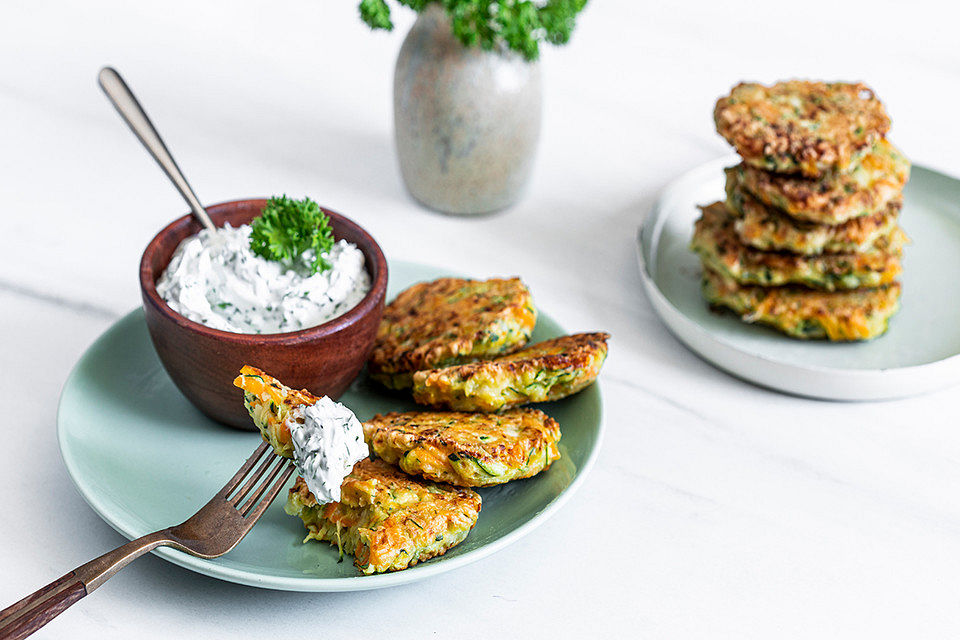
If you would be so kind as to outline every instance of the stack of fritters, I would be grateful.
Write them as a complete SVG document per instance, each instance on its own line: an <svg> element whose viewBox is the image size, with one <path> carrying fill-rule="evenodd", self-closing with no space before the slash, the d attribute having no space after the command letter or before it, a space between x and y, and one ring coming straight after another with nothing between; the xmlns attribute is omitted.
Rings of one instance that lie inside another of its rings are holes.
<svg viewBox="0 0 960 640"><path fill-rule="evenodd" d="M787 81L770 86L742 83L717 102L714 114L717 130L736 150L744 161L726 170L726 200L702 207L690 248L699 254L704 268L703 293L710 304L731 309L747 322L762 322L798 339L865 340L882 334L899 304L902 249L907 239L898 224L903 188L909 177L910 163L885 137L891 123L881 103L863 84Z"/></svg>

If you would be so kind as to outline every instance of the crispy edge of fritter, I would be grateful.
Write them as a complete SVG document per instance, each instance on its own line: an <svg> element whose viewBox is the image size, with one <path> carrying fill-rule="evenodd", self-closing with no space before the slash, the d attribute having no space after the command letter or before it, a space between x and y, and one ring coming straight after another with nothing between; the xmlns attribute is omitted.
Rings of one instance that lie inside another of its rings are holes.
<svg viewBox="0 0 960 640"><path fill-rule="evenodd" d="M866 84L837 82L832 83L792 80L768 86L755 83L738 83L727 96L719 98L713 111L717 130L749 164L767 170L785 173L800 173L814 178L830 171L845 171L889 131L890 121L882 104Z"/></svg>
<svg viewBox="0 0 960 640"><path fill-rule="evenodd" d="M765 324L795 339L826 339L832 341L858 341L874 339L887 331L889 319L899 310L900 282L893 282L880 288L855 290L840 292L822 292L799 287L776 287L744 286L708 269L704 269L702 286L703 296L712 307L728 309L740 317L743 322Z"/></svg>
<svg viewBox="0 0 960 640"><path fill-rule="evenodd" d="M488 361L418 372L413 376L413 398L419 404L458 411L494 412L530 403L558 400L578 392L596 380L608 351L607 341L611 335L602 331L569 335L543 341L507 356Z"/></svg>
<svg viewBox="0 0 960 640"><path fill-rule="evenodd" d="M476 523L482 504L481 497L472 490L410 477L385 461L365 459L356 464L342 486L341 502L318 505L302 478L298 477L290 491L285 509L288 514L300 517L308 531L305 542L311 539L328 542L354 556L354 565L364 574L403 570L420 562L442 555L465 539ZM408 495L402 495L402 500L393 496L411 491L417 494L417 502L407 503ZM425 501L425 495L441 497ZM359 526L365 520L369 526Z"/></svg>
<svg viewBox="0 0 960 640"><path fill-rule="evenodd" d="M883 210L891 201L899 198L902 190L910 176L910 161L888 141L881 140L852 173L816 179L776 174L742 163L726 170L727 176L726 192L729 196L736 185L760 201L802 221L819 224L838 225L860 216L875 214Z"/></svg>
<svg viewBox="0 0 960 640"><path fill-rule="evenodd" d="M902 269L900 257L907 236L898 228L893 235L890 246L879 245L877 249L867 253L855 254L826 254L807 256L782 252L766 252L748 247L741 242L734 229L734 217L723 202L717 202L700 208L703 215L696 221L694 235L689 247L700 256L704 265L742 284L751 285L776 286L799 284L812 288L830 291L880 286L893 281Z"/></svg>
<svg viewBox="0 0 960 640"><path fill-rule="evenodd" d="M278 455L289 458L293 458L293 447L287 419L290 412L295 406L315 404L319 399L307 390L294 390L259 369L245 364L232 384L244 391L244 403L254 423L259 429L264 440L270 444Z"/></svg>
<svg viewBox="0 0 960 640"><path fill-rule="evenodd" d="M414 284L399 294L386 308L379 327L376 341L368 361L368 373L389 388L400 389L411 386L413 372L473 361L516 351L526 343L536 323L537 313L529 290L520 278L478 280L442 278L434 281ZM493 295L474 294L454 303L446 301L466 285L489 284L514 287L514 291L498 292ZM515 299L501 302L495 313L488 309L477 312L477 305L489 305L487 298L502 298L508 296ZM415 317L418 323L397 336L396 327L404 327ZM478 321L482 313L490 316ZM450 308L462 302L461 308Z"/></svg>
<svg viewBox="0 0 960 640"><path fill-rule="evenodd" d="M888 246L894 242L893 236L896 232L899 214L902 207L902 198L893 199L878 213L857 217L839 225L818 224L799 221L757 200L740 187L736 186L727 193L726 208L737 217L733 225L740 241L746 245L762 251L783 251L806 255L853 253L869 252L881 244Z"/></svg>
<svg viewBox="0 0 960 640"><path fill-rule="evenodd" d="M457 412L394 412L376 416L363 424L365 440L375 455L411 474L457 486L476 487L491 486L537 475L561 457L558 446L561 435L559 423L538 409L520 408L496 414ZM507 433L512 427L504 425L504 420L517 423L517 437ZM493 434L499 439L490 444L483 442L483 435Z"/></svg>

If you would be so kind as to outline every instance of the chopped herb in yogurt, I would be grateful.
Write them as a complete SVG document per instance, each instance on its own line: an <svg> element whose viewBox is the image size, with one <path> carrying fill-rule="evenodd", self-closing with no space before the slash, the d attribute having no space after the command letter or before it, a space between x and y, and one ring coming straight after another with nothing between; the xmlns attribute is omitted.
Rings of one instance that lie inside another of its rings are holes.
<svg viewBox="0 0 960 640"><path fill-rule="evenodd" d="M366 296L371 285L363 254L354 244L342 240L334 242L327 215L311 200L294 201L284 196L270 199L261 216L248 225L203 230L181 242L157 284L157 291L173 310L192 320L213 328L238 333L282 333L316 326L345 313Z"/></svg>
<svg viewBox="0 0 960 640"><path fill-rule="evenodd" d="M369 448L365 442L361 423L349 408L324 396L312 405L299 405L292 410L285 423L290 433L294 448L294 457L298 471L319 504L338 502L341 497L341 485L356 463L369 456Z"/></svg>

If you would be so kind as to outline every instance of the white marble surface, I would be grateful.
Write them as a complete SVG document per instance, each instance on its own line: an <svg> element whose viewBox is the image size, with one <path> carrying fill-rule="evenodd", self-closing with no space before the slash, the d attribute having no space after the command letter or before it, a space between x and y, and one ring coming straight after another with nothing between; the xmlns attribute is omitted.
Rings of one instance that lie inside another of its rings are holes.
<svg viewBox="0 0 960 640"><path fill-rule="evenodd" d="M0 197L4 240L0 254L0 361L8 379L0 479L0 607L123 541L80 499L61 464L54 435L58 390L78 356L118 316L139 304L135 267L147 239L186 207L98 92L94 74L104 63L118 67L144 102L204 202L281 193L310 195L356 219L377 237L389 257L430 262L478 275L522 274L542 307L571 330L607 329L615 336L603 377L608 431L597 467L568 506L528 537L484 561L419 584L353 595L277 593L223 583L148 557L135 563L38 633L37 638L382 637L776 637L955 637L960 631L955 602L960 583L960 433L956 430L958 390L878 405L826 403L778 395L734 380L685 351L659 324L641 291L634 258L633 234L659 188L677 174L726 152L711 123L713 100L740 79L772 80L789 76L864 79L874 86L894 117L893 139L915 160L959 176L960 47L945 3L933 2L690 3L592 0L570 45L544 55L545 127L533 182L523 203L499 215L477 219L446 218L418 207L404 192L392 151L391 68L410 16L402 15L394 34L370 34L357 20L352 0L105 2L12 1L0 3Z"/></svg>

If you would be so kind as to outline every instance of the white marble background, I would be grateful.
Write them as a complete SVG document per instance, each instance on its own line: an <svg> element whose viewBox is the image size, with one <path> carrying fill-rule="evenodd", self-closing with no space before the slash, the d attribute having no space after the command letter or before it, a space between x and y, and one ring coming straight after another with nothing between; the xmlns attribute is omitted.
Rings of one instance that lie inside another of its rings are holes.
<svg viewBox="0 0 960 640"><path fill-rule="evenodd" d="M123 541L79 498L59 458L54 434L58 392L71 366L98 334L140 302L135 272L141 250L158 228L187 209L96 88L96 70L111 63L127 77L205 202L277 193L308 194L356 219L378 238L388 256L445 265L474 275L522 274L542 307L571 330L607 329L615 336L603 377L608 432L596 469L566 507L527 538L483 561L419 584L362 594L296 594L257 590L199 576L152 556L140 560L49 625L37 638L446 637L954 637L960 632L960 442L957 389L914 399L874 404L827 403L782 396L732 379L685 351L659 324L641 291L634 258L633 235L658 190L675 175L727 151L712 129L712 102L740 78L767 81L794 76L867 80L886 103L894 119L893 138L914 160L960 176L960 57L956 11L943 2L829 2L789 3L591 1L570 46L545 53L545 127L533 182L523 203L500 215L470 220L443 217L420 208L404 192L392 151L391 66L411 16L401 12L397 32L372 34L357 20L354 0L74 2L6 0L0 5L0 359L6 381L0 464L0 607Z"/></svg>

